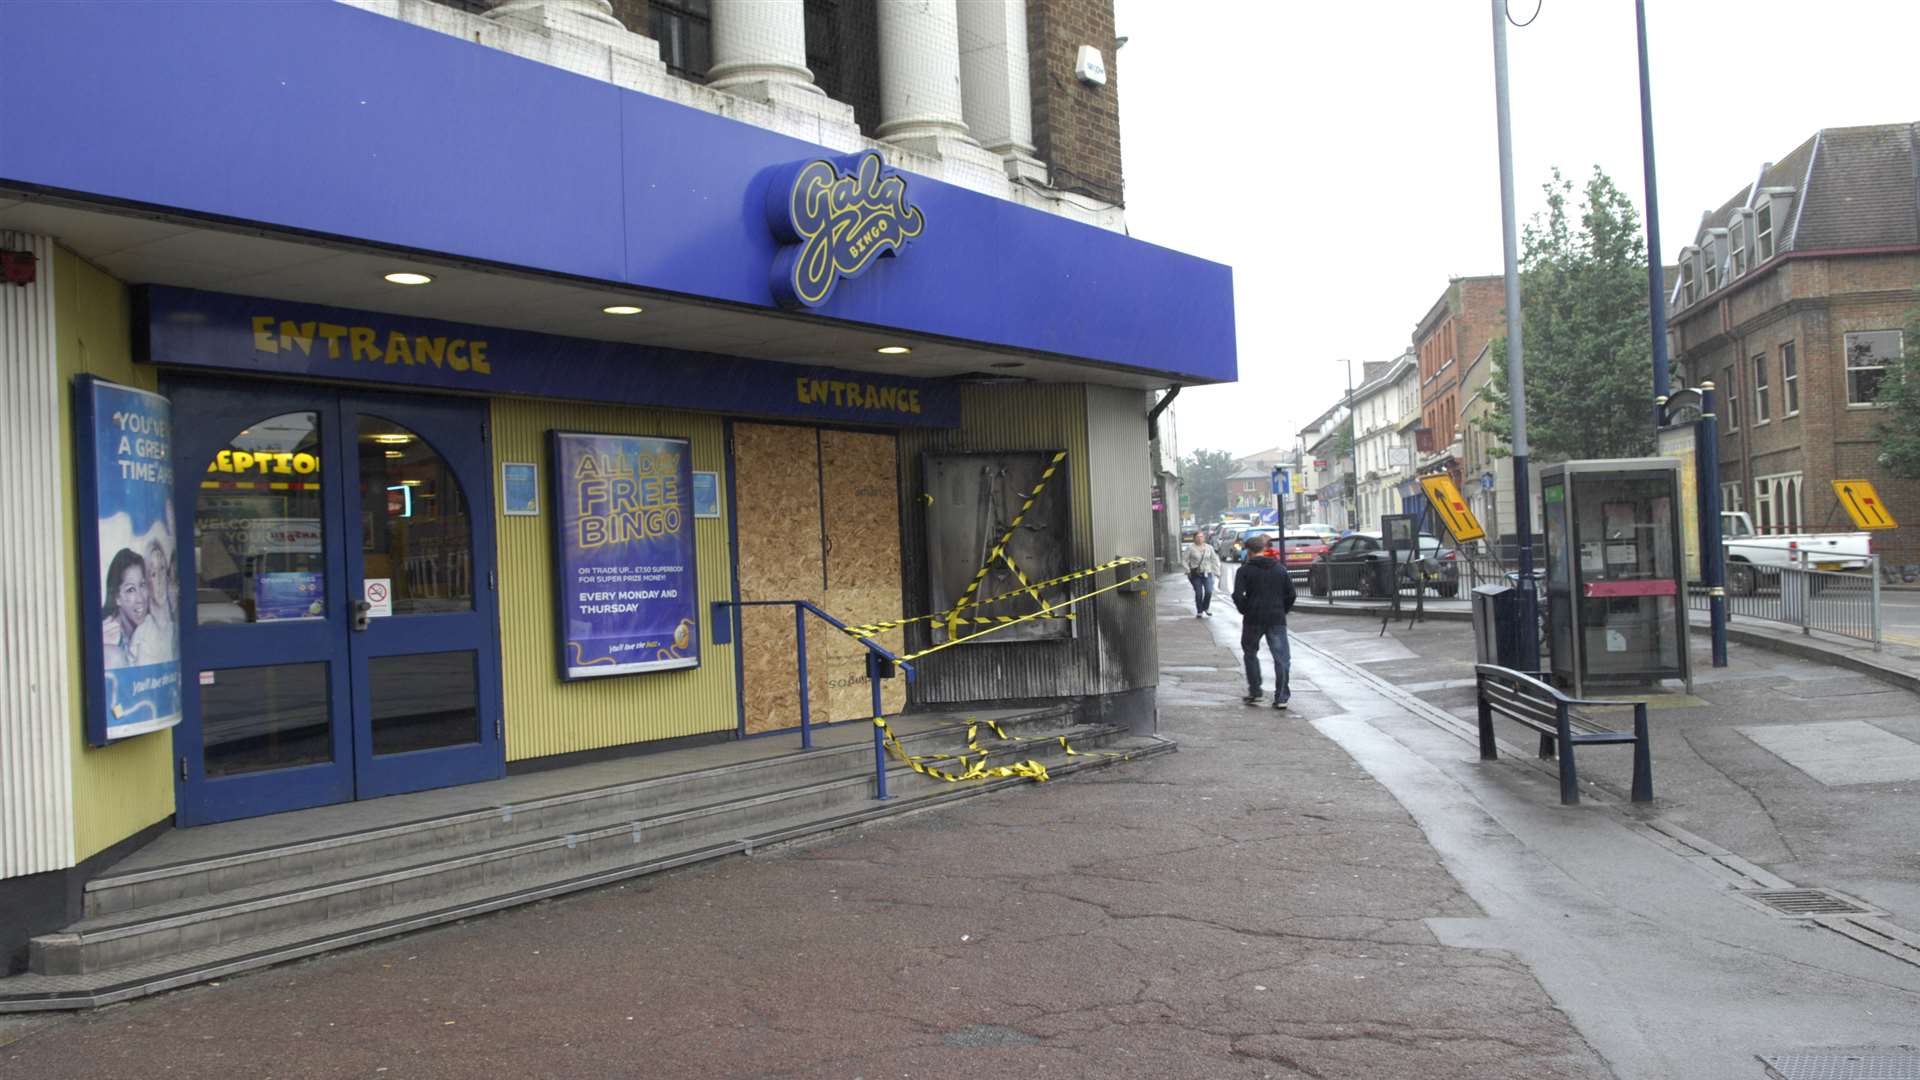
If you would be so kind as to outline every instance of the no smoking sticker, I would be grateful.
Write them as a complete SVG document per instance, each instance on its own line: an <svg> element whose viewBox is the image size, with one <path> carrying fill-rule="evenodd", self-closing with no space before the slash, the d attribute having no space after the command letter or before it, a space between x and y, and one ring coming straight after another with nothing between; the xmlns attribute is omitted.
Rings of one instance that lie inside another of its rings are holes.
<svg viewBox="0 0 1920 1080"><path fill-rule="evenodd" d="M368 617L388 617L392 616L391 579L365 579L362 596L368 607Z"/></svg>

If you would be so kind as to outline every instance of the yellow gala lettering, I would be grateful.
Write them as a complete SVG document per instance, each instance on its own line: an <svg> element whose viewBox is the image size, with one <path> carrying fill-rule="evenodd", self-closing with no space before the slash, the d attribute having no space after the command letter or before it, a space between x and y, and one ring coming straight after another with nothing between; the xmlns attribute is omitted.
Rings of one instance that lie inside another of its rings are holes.
<svg viewBox="0 0 1920 1080"><path fill-rule="evenodd" d="M266 316L254 316L251 320L254 348L258 351L276 354L279 350L279 343L272 333L275 320L272 315Z"/></svg>
<svg viewBox="0 0 1920 1080"><path fill-rule="evenodd" d="M487 375L491 374L491 368L486 356L487 342L483 340L477 340L472 342L470 346L471 368L476 374Z"/></svg>
<svg viewBox="0 0 1920 1080"><path fill-rule="evenodd" d="M469 362L466 355L467 341L460 339L455 339L448 344L446 352L449 365L456 371L469 371Z"/></svg>
<svg viewBox="0 0 1920 1080"><path fill-rule="evenodd" d="M444 366L446 341L445 337L435 337L417 336L414 340L414 352L418 363L423 365L430 362L437 368Z"/></svg>
<svg viewBox="0 0 1920 1080"><path fill-rule="evenodd" d="M388 336L385 362L390 365L398 363L403 363L410 366L415 363L407 336L399 331L391 331Z"/></svg>

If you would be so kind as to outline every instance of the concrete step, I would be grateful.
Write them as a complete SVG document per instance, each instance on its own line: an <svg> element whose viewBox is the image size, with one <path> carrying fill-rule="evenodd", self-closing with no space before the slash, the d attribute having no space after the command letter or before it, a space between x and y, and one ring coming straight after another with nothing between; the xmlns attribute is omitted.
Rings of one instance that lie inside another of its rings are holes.
<svg viewBox="0 0 1920 1080"><path fill-rule="evenodd" d="M896 796L884 803L866 799L807 807L804 801L774 800L760 802L770 812L755 820L736 820L734 828L669 836L642 834L642 843L632 843L630 824L624 845L618 843L618 826L610 826L616 845L593 856L577 838L563 857L527 863L519 873L465 884L456 876L441 879L442 888L411 895L390 894L384 903L351 911L317 913L303 920L262 927L254 932L192 945L183 936L171 950L71 975L36 972L0 980L0 1012L94 1007L229 975L725 855L744 853L1029 782L1019 779L947 784L901 769L889 775ZM1039 741L1000 748L998 760L1039 759L1058 778L1174 749L1173 743L1153 736L1124 736L1113 729L1081 727L1068 732L1081 756L1068 757L1055 742ZM852 784L851 778L804 788Z"/></svg>
<svg viewBox="0 0 1920 1080"><path fill-rule="evenodd" d="M872 743L864 742L583 790L527 801L216 857L104 874L85 885L84 910L87 917L113 915L177 899L209 896L259 883L280 881L312 873L383 862L398 857L550 830L605 817L610 813L635 813L704 796L783 787L872 772ZM964 725L951 725L902 737L901 744L915 754L951 750L964 739ZM1002 721L1002 727L1016 737L1037 727L1058 726L1067 714L1065 708L1048 708Z"/></svg>
<svg viewBox="0 0 1920 1080"><path fill-rule="evenodd" d="M180 897L121 913L92 917L30 943L30 971L53 976L96 972L176 952L202 948L323 919L378 909L398 901L513 880L557 869L588 867L602 861L628 861L643 851L668 849L756 831L761 823L778 819L833 816L872 799L872 775L864 773L813 783L739 790L719 799L682 799L635 814L631 807L606 805L600 818L575 820L507 838L488 838L351 867L331 867L290 878L257 883L212 895ZM1077 748L1096 749L1121 732L1105 725L1067 729L1027 729L1038 742L983 745L997 764L1034 755L1035 747L1059 749L1050 739L1068 735ZM938 783L903 766L889 770L889 785L910 795L916 787ZM957 749L960 743L950 740L936 745Z"/></svg>

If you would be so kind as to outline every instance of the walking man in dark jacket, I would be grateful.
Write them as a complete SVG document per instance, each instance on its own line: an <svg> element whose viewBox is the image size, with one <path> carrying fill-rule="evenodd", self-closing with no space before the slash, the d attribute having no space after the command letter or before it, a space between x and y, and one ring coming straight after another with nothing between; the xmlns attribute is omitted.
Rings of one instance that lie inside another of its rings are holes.
<svg viewBox="0 0 1920 1080"><path fill-rule="evenodd" d="M1285 618L1295 604L1296 591L1286 568L1267 550L1269 540L1264 536L1254 536L1246 542L1247 558L1237 572L1231 598L1243 618L1242 645L1249 690L1244 703L1257 706L1263 698L1259 645L1264 638L1274 661L1276 678L1273 709L1286 709L1290 695L1290 657Z"/></svg>

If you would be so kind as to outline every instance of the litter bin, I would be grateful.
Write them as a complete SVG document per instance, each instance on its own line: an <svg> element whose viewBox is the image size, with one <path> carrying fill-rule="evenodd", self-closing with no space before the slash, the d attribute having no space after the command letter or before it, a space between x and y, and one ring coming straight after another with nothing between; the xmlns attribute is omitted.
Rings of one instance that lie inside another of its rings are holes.
<svg viewBox="0 0 1920 1080"><path fill-rule="evenodd" d="M1521 589L1508 585L1486 585L1477 587L1472 592L1472 617L1477 663L1491 664L1516 670L1525 670L1525 635L1530 631Z"/></svg>

